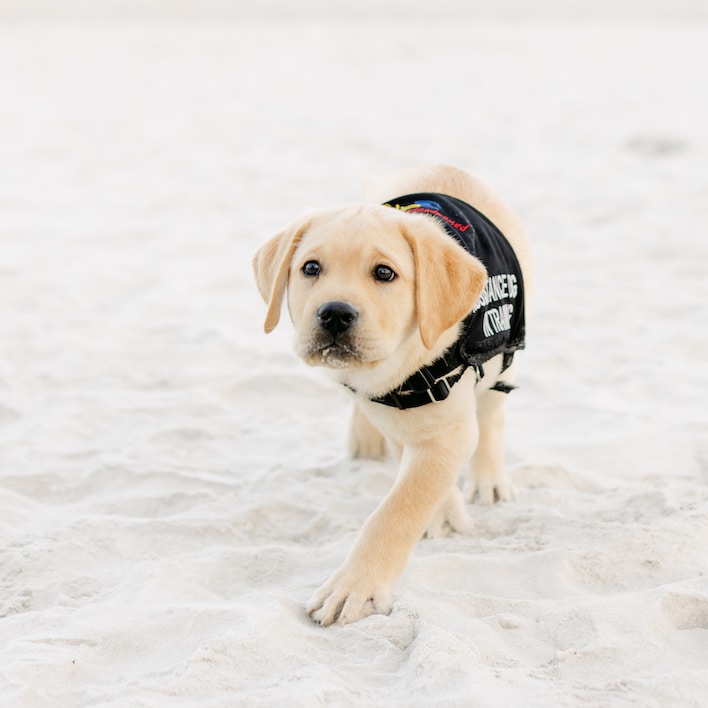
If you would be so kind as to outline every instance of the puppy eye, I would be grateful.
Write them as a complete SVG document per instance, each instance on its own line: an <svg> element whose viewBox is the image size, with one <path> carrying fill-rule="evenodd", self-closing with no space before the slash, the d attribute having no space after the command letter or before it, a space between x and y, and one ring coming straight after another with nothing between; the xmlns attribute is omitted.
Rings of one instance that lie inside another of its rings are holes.
<svg viewBox="0 0 708 708"><path fill-rule="evenodd" d="M308 261L303 265L302 271L306 276L310 277L314 277L320 274L321 270L320 264L316 261Z"/></svg>
<svg viewBox="0 0 708 708"><path fill-rule="evenodd" d="M373 274L375 279L381 281L385 282L389 282L393 281L396 277L396 273L392 269L387 266L382 265L378 265L374 270Z"/></svg>

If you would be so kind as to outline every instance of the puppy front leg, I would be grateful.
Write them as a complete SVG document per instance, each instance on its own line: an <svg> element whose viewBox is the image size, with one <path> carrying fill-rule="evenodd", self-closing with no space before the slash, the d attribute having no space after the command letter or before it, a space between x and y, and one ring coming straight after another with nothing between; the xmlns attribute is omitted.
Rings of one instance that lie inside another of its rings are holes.
<svg viewBox="0 0 708 708"><path fill-rule="evenodd" d="M355 403L352 411L352 415L350 425L348 446L350 455L354 458L383 459L386 457L386 442L383 435L370 421L360 409L359 405Z"/></svg>
<svg viewBox="0 0 708 708"><path fill-rule="evenodd" d="M401 465L402 471L390 492L366 522L347 560L315 594L307 607L307 612L324 627L338 620L342 624L352 623L372 614L389 614L391 607L391 597L393 586L402 572L417 541L421 538L432 515L455 483L459 469L466 457L437 443L427 443L404 449Z"/></svg>

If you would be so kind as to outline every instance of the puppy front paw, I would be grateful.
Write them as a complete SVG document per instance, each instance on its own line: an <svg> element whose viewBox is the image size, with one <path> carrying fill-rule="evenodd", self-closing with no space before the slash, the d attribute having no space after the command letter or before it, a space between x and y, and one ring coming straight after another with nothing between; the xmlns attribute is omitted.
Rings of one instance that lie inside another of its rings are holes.
<svg viewBox="0 0 708 708"><path fill-rule="evenodd" d="M328 626L338 621L342 625L353 623L373 614L389 614L391 610L391 588L382 583L366 577L359 576L346 564L330 578L314 595L306 607L307 613L317 622L323 626Z"/></svg>
<svg viewBox="0 0 708 708"><path fill-rule="evenodd" d="M505 472L498 474L475 473L471 477L466 495L468 502L476 502L486 505L491 505L497 502L514 501L516 498L516 493L512 484Z"/></svg>

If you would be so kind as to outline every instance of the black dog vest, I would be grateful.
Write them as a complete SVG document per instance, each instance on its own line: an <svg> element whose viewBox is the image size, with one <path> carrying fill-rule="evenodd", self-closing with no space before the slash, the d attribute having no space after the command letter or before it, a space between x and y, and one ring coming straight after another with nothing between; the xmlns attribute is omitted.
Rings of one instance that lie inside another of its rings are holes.
<svg viewBox="0 0 708 708"><path fill-rule="evenodd" d="M435 193L418 193L397 198L386 202L385 206L412 213L426 214L436 219L450 237L483 263L488 273L488 279L481 296L463 322L459 340L436 361L412 375L398 389L373 400L380 403L401 408L411 408L447 398L451 387L460 379L467 368L474 367L479 379L484 375L483 364L500 353L504 355L502 372L510 366L514 352L525 346L525 315L523 278L518 260L508 241L490 220L469 204L452 197ZM506 394L514 387L499 380L492 388Z"/></svg>

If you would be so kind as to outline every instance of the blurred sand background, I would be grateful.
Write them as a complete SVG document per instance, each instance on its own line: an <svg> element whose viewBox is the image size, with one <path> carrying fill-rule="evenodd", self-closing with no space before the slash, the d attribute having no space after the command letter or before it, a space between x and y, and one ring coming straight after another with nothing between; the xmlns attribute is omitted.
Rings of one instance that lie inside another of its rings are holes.
<svg viewBox="0 0 708 708"><path fill-rule="evenodd" d="M703 706L708 690L708 141L708 31L705 2L441 3L274 3L0 2L0 703L9 706L313 705L362 706ZM389 465L348 460L344 452L348 397L294 358L287 323L266 337L249 261L257 245L305 209L357 200L366 177L433 160L478 170L508 198L529 225L539 271L537 302L526 349L519 357L521 387L509 398L508 466L520 498L491 508L470 505L471 533L421 542L396 589L392 615L323 630L304 616L303 603L338 564L396 473Z"/></svg>

